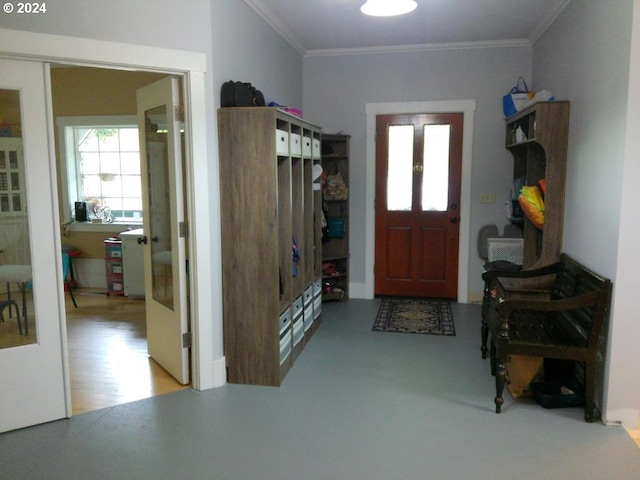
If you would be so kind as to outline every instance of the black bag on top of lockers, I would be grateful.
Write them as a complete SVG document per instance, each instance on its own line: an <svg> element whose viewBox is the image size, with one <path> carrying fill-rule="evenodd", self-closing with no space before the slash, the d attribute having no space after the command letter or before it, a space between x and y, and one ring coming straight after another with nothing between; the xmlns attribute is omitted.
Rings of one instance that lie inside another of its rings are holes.
<svg viewBox="0 0 640 480"><path fill-rule="evenodd" d="M263 94L250 83L246 82L242 82L226 81L221 88L221 107L246 107L265 106L265 100Z"/></svg>

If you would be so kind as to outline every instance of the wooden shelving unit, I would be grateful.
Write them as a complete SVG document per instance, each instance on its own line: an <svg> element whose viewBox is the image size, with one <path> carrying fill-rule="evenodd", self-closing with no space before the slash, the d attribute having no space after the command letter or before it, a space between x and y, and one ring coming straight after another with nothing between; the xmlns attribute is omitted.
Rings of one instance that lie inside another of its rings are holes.
<svg viewBox="0 0 640 480"><path fill-rule="evenodd" d="M344 227L342 236L329 235L323 239L322 262L324 267L330 264L330 268L323 268L323 301L329 301L333 300L346 301L349 297L349 200L328 200L324 199L324 208L327 221L331 222L331 217L342 218ZM327 176L340 172L347 186L349 185L349 149L350 135L324 134L322 140L322 165Z"/></svg>
<svg viewBox="0 0 640 480"><path fill-rule="evenodd" d="M320 323L321 256L320 209L320 192L313 189L313 165L320 162L321 128L274 108L222 108L218 110L222 236L224 343L229 382L262 385L279 385ZM293 243L297 246L297 254L294 258Z"/></svg>
<svg viewBox="0 0 640 480"><path fill-rule="evenodd" d="M523 260L523 269L530 269L544 266L557 261L562 247L568 136L570 105L568 101L537 102L506 120L506 148L512 153L514 160L514 180L522 175L526 176L526 185L536 185L542 178L546 182L546 192L544 196L545 216L543 230L537 229L526 217L523 224L524 251Z"/></svg>

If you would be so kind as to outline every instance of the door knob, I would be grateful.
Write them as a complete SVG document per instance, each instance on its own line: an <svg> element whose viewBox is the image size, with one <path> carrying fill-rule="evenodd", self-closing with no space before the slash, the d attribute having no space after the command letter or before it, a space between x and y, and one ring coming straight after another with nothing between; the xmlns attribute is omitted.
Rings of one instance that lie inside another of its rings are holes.
<svg viewBox="0 0 640 480"><path fill-rule="evenodd" d="M452 224L456 224L458 221L458 217L454 217L456 216L452 217L451 217L450 221Z"/></svg>
<svg viewBox="0 0 640 480"><path fill-rule="evenodd" d="M137 243L141 245L142 244L147 244L147 235L140 237L137 238Z"/></svg>
<svg viewBox="0 0 640 480"><path fill-rule="evenodd" d="M417 163L415 164L414 165L413 170L415 175L420 175L423 171L423 165Z"/></svg>

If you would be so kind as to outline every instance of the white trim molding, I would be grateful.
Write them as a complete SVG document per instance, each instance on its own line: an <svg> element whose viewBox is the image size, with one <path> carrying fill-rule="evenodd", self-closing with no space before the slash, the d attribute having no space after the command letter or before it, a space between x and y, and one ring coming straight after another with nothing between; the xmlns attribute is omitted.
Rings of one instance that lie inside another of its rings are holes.
<svg viewBox="0 0 640 480"><path fill-rule="evenodd" d="M27 60L35 60L92 66L107 66L114 69L143 69L168 72L206 71L206 55L202 53L136 45L58 35L37 33L0 28L0 55Z"/></svg>
<svg viewBox="0 0 640 480"><path fill-rule="evenodd" d="M304 57L333 56L376 54L399 53L427 52L449 50L463 50L487 48L531 47L531 42L525 39L513 39L509 40L483 41L421 44L398 45L374 47L344 48L320 49L311 49L306 51Z"/></svg>
<svg viewBox="0 0 640 480"><path fill-rule="evenodd" d="M476 108L476 100L437 101L374 103L368 103L365 108L367 121L366 134L366 179L365 202L365 263L367 267L365 273L364 298L374 298L374 273L373 268L375 256L375 213L374 209L376 149L375 142L376 116L390 114L407 114L457 112L464 114L460 211L460 223L457 300L461 303L468 303L468 272L469 256L471 193L471 180L473 129L474 115Z"/></svg>

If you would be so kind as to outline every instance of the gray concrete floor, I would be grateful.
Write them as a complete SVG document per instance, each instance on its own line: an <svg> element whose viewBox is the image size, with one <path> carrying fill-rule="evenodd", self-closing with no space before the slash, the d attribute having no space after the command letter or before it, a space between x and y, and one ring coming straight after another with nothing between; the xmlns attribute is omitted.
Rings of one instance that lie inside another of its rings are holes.
<svg viewBox="0 0 640 480"><path fill-rule="evenodd" d="M230 385L204 392L186 390L73 417L73 418L0 435L0 479L279 479L347 480L470 479L548 480L563 479L640 479L640 450L623 428L584 423L582 408L546 410L529 400L512 400L507 393L502 415L494 414L494 383L487 360L480 359L479 342L480 306L453 304L456 337L371 332L379 301L351 300L344 303L325 303L322 325L279 388Z"/></svg>

